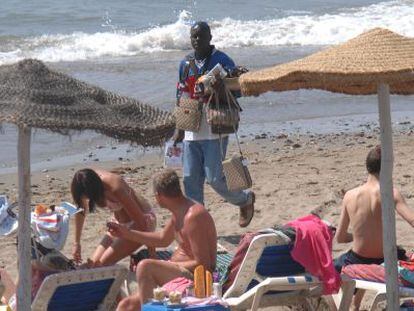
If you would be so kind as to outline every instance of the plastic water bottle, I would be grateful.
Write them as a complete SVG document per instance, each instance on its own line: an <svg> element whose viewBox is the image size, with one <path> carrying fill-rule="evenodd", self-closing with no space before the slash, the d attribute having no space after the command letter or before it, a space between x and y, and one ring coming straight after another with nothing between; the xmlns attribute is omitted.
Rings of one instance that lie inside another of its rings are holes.
<svg viewBox="0 0 414 311"><path fill-rule="evenodd" d="M213 296L215 296L217 298L221 299L222 297L222 285L219 283L213 283Z"/></svg>

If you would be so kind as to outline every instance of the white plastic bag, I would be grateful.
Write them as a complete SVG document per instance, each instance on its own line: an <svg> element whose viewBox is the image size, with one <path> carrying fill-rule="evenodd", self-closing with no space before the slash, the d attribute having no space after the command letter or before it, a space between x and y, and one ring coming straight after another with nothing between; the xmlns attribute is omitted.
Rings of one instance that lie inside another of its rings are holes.
<svg viewBox="0 0 414 311"><path fill-rule="evenodd" d="M166 142L165 146L164 161L164 167L177 169L182 168L183 164L183 151L184 153L183 143L177 143L174 147L174 142L170 140Z"/></svg>

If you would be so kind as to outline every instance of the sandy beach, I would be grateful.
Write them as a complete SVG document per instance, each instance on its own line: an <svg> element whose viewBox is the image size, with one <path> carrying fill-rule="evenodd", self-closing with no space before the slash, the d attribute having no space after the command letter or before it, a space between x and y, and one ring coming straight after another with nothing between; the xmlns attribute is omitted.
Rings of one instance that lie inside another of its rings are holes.
<svg viewBox="0 0 414 311"><path fill-rule="evenodd" d="M225 202L206 184L206 205L215 220L220 242L231 250L235 246L230 243L233 237L246 232L284 223L295 218L306 214L315 209L319 209L324 218L337 225L339 217L339 205L345 191L362 183L366 179L365 158L368 150L378 143L378 132L369 133L290 136L283 134L264 134L244 138L242 145L250 161L250 169L254 183L253 189L257 196L255 217L248 229L242 229L237 226L238 209ZM71 201L69 186L74 171L80 167L74 166L32 174L32 203L57 204L64 200ZM152 154L140 159L127 162L97 162L95 166L119 172L132 185L134 189L153 201L151 185L151 175L156 171L162 169L162 156ZM400 188L409 206L414 206L414 202L411 187L414 176L410 164L414 159L412 152L414 137L409 129L394 134L394 185ZM93 251L105 231L105 223L110 215L101 209L98 213L89 215L85 224L82 242L83 258L87 258ZM0 266L5 268L15 277L17 273L16 266L16 252L15 237L0 238L0 247L2 251L0 258ZM407 249L414 248L414 240L409 238L412 234L412 228L398 216L397 221L398 243ZM13 202L17 196L17 183L16 174L0 176L0 192L8 195ZM156 208L158 226L162 227L169 216L166 211ZM70 257L73 238L72 230L63 252ZM340 245L334 244L334 256L347 249L349 245ZM235 146L232 145L228 154L235 152ZM122 262L127 265L127 259Z"/></svg>

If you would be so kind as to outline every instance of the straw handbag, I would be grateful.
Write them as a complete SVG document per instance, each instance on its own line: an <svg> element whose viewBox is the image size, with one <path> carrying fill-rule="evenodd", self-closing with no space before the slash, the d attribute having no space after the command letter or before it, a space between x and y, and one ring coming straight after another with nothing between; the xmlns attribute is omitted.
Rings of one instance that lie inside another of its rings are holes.
<svg viewBox="0 0 414 311"><path fill-rule="evenodd" d="M178 105L174 109L174 115L177 129L185 130L187 131L198 132L200 127L202 115L202 104L198 100L189 98L180 98Z"/></svg>

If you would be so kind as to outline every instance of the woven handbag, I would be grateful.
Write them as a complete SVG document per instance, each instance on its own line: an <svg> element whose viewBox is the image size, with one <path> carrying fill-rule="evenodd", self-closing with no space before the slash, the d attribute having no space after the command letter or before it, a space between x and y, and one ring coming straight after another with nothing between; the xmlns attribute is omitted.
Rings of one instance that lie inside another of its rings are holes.
<svg viewBox="0 0 414 311"><path fill-rule="evenodd" d="M232 125L236 140L239 151L239 155L234 155L229 159L222 161L223 171L224 175L226 179L226 183L229 191L238 191L247 189L252 187L252 179L249 171L247 167L247 161L244 157L241 148L237 132L236 124L233 123ZM219 132L220 142L220 149L223 160L224 157L224 153L222 149L222 143L221 132ZM230 101L228 100L228 105L231 105ZM238 107L238 111L240 111L240 107Z"/></svg>
<svg viewBox="0 0 414 311"><path fill-rule="evenodd" d="M174 109L174 115L176 124L176 128L179 129L194 132L198 132L201 124L202 110L202 104L198 100L189 98L180 98L178 105Z"/></svg>
<svg viewBox="0 0 414 311"><path fill-rule="evenodd" d="M239 123L240 119L240 107L235 99L229 90L225 86L226 98L227 103L220 105L218 96L216 92L213 93L215 101L210 101L208 105L207 114L207 123L209 123L211 127L212 133L217 134L228 134L233 133L238 130Z"/></svg>
<svg viewBox="0 0 414 311"><path fill-rule="evenodd" d="M244 190L252 187L252 179L244 159L243 155L234 155L230 158L222 162L223 167L223 171L226 178L226 183L229 191L235 191Z"/></svg>

